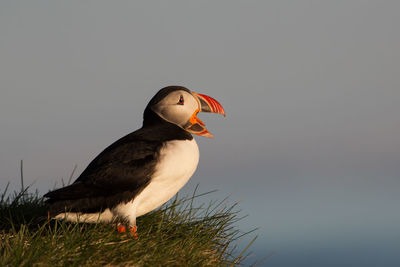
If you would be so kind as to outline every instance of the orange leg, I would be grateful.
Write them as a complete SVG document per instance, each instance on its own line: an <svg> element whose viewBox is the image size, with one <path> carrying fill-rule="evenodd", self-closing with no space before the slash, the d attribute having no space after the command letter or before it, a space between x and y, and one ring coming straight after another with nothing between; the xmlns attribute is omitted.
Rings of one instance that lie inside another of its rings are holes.
<svg viewBox="0 0 400 267"><path fill-rule="evenodd" d="M135 239L138 239L137 226L132 226L134 227L130 227L130 232L131 236Z"/></svg>
<svg viewBox="0 0 400 267"><path fill-rule="evenodd" d="M129 230L130 235L135 239L138 239L137 226L132 226L134 227L130 227ZM124 233L126 232L126 228L125 225L119 224L117 227L117 231L120 233Z"/></svg>
<svg viewBox="0 0 400 267"><path fill-rule="evenodd" d="M120 233L122 233L126 232L126 229L124 225L118 225L117 227L117 231Z"/></svg>

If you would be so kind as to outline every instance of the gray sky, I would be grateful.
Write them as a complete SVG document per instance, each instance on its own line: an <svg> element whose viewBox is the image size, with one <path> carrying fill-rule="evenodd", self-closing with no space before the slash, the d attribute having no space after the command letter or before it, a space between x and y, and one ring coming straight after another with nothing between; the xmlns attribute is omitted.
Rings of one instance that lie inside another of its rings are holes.
<svg viewBox="0 0 400 267"><path fill-rule="evenodd" d="M99 152L118 138L140 127L144 107L157 90L168 85L183 85L196 92L208 94L222 102L228 117L205 114L201 116L214 136L214 140L197 138L201 154L199 169L183 192L191 192L198 182L203 190L219 188L221 197L231 193L233 200L240 199L243 212L250 215L241 225L244 231L260 225L260 237L255 249L259 256L276 252L267 262L272 266L304 265L329 266L375 265L398 266L400 262L395 255L400 249L400 216L398 210L400 183L400 72L400 2L396 1L129 1L1 1L0 6L0 189L9 181L14 189L19 187L19 160L24 159L26 182L44 193L62 178L67 179L76 163L78 167L75 178Z"/></svg>

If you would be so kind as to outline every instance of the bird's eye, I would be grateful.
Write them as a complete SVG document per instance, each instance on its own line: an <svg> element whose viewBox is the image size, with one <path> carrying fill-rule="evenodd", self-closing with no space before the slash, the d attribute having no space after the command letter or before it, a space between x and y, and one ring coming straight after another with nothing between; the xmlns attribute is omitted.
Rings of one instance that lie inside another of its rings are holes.
<svg viewBox="0 0 400 267"><path fill-rule="evenodd" d="M181 94L178 104L183 105L184 103L184 99L182 95Z"/></svg>

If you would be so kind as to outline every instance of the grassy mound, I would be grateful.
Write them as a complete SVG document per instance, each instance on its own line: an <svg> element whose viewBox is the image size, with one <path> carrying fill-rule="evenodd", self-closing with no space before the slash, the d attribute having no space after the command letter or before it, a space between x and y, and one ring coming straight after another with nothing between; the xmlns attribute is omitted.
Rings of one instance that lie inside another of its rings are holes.
<svg viewBox="0 0 400 267"><path fill-rule="evenodd" d="M138 227L139 239L135 240L128 234L119 234L114 225L98 224L76 224L48 219L45 205L42 198L38 197L38 193L29 194L25 191L6 198L6 189L0 200L0 266L154 266L231 266L240 265L246 256L245 252L255 239L251 241L244 251L239 252L232 242L246 234L234 229L234 224L240 219L236 210L236 204L226 207L226 200L195 206L194 200L206 194L194 194L190 197L182 198L177 197L157 210L138 218Z"/></svg>

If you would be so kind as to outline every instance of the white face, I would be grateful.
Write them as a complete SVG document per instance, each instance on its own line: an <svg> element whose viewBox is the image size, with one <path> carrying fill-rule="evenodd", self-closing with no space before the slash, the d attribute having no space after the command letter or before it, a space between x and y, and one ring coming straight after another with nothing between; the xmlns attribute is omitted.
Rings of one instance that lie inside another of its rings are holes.
<svg viewBox="0 0 400 267"><path fill-rule="evenodd" d="M184 128L187 123L195 112L199 109L199 105L197 101L193 95L185 91L181 90L177 90L172 92L165 97L159 102L155 105L151 107L154 112L164 119L181 127Z"/></svg>

